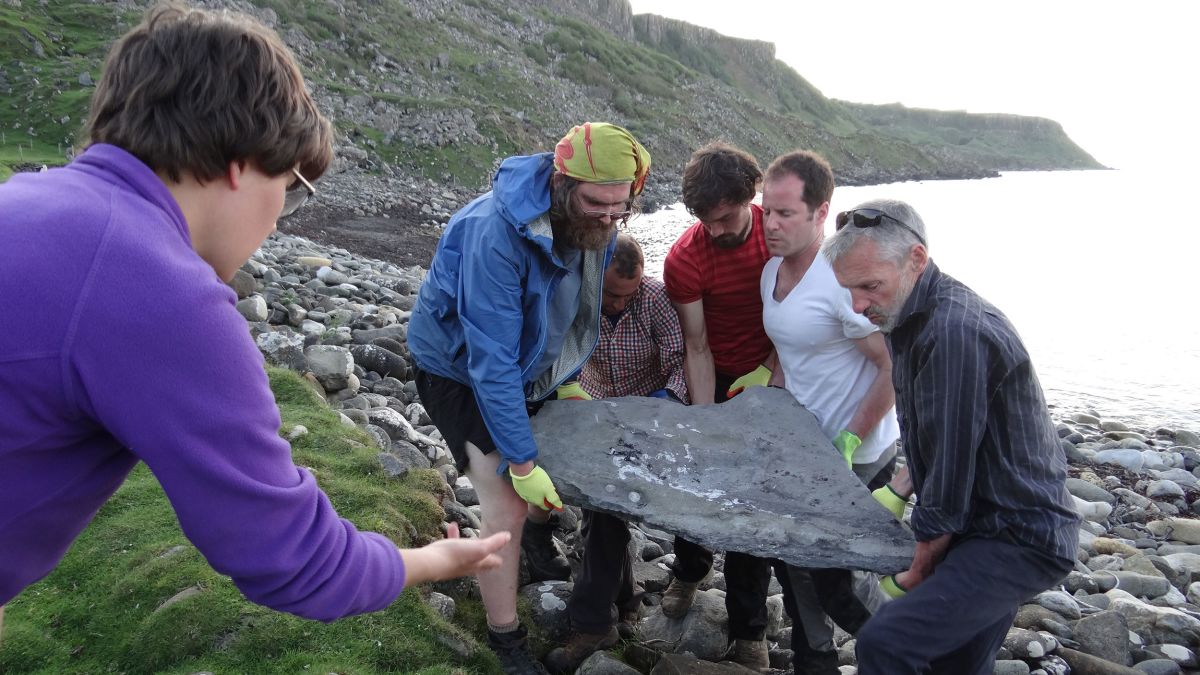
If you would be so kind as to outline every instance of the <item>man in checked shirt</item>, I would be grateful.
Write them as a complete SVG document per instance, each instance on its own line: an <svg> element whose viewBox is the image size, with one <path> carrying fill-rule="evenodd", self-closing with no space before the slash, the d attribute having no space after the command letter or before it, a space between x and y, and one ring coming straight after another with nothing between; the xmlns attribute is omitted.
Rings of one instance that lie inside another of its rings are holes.
<svg viewBox="0 0 1200 675"><path fill-rule="evenodd" d="M626 233L618 233L613 259L605 271L599 343L581 372L579 380L559 388L559 399L584 399L626 396L649 396L689 402L683 369L684 343L677 315L661 280L643 276L643 253L637 241ZM584 543L583 562L567 607L573 632L565 646L552 651L545 660L551 672L572 672L593 652L606 646L603 637L610 634L620 615L635 612L638 603L627 545L630 537L627 524L616 516L584 509L582 528Z"/></svg>
<svg viewBox="0 0 1200 675"><path fill-rule="evenodd" d="M650 396L688 402L684 371L684 344L678 317L661 280L643 275L644 257L639 243L630 235L619 232L612 260L605 272L601 310L605 320L601 322L600 338L595 350L581 372L577 389L559 388L559 398L603 398L625 396Z"/></svg>
<svg viewBox="0 0 1200 675"><path fill-rule="evenodd" d="M850 289L854 311L863 313L884 332L891 353L902 442L918 500L910 518L917 544L911 568L884 580L897 600L883 606L858 633L857 652L859 675L904 674L984 675L992 672L994 659L1021 602L1059 582L1074 566L1080 524L1065 486L1066 461L1029 356L1015 330L1002 313L963 284L940 271L929 257L924 223L909 204L893 200L873 200L836 216L837 232L823 246L840 285Z"/></svg>

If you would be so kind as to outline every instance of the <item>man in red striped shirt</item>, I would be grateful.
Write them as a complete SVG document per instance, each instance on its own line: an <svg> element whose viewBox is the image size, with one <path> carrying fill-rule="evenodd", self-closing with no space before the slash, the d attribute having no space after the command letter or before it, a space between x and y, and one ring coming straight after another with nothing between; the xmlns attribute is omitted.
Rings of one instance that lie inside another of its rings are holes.
<svg viewBox="0 0 1200 675"><path fill-rule="evenodd" d="M698 220L673 245L664 262L664 282L678 313L686 345L685 373L692 404L720 403L746 386L766 385L775 359L771 343L763 328L759 281L764 265L771 257L764 240L762 208L752 203L763 178L754 156L718 141L696 151L685 167L682 188L684 205ZM728 552L725 559L726 605L729 616L731 648L727 658L753 669L764 670L768 667L765 633L767 614L765 601L770 574L768 561L736 552ZM663 613L677 618L687 612L699 584L711 571L712 553L677 536L675 576L663 597Z"/></svg>

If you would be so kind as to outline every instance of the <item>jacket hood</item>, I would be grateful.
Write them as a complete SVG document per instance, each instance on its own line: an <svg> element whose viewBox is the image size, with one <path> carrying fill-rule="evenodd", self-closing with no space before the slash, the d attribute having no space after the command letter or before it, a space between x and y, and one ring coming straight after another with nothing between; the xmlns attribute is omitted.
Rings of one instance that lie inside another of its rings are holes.
<svg viewBox="0 0 1200 675"><path fill-rule="evenodd" d="M552 152L534 155L509 157L502 162L493 180L493 193L498 210L505 219L517 226L520 230L550 209L550 179L554 171Z"/></svg>

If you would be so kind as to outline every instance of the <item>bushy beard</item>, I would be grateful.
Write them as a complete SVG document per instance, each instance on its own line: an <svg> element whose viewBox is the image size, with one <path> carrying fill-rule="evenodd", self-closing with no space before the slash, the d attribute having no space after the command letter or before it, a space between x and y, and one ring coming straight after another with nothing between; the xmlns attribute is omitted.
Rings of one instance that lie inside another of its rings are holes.
<svg viewBox="0 0 1200 675"><path fill-rule="evenodd" d="M597 219L581 217L559 220L551 219L555 247L580 250L604 250L612 240L616 230L616 222L604 223Z"/></svg>

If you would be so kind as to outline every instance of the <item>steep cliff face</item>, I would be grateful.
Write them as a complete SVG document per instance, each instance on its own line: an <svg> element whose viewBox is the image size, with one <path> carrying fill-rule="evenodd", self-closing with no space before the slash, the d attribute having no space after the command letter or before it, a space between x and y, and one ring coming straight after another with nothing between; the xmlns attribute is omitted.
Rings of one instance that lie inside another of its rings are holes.
<svg viewBox="0 0 1200 675"><path fill-rule="evenodd" d="M632 17L634 31L639 41L648 46L668 51L677 50L681 44L691 45L701 50L717 52L733 56L741 67L767 67L775 61L775 47L773 43L725 36L712 29L691 24L678 20L653 14L639 14Z"/></svg>
<svg viewBox="0 0 1200 675"><path fill-rule="evenodd" d="M632 41L634 37L631 6L627 0L531 0L531 5L578 19L604 29L622 39Z"/></svg>
<svg viewBox="0 0 1200 675"><path fill-rule="evenodd" d="M708 28L697 26L678 20L651 14L640 14L633 17L634 32L639 43L668 55L685 65L731 86L747 97L773 110L794 115L806 121L827 124L845 132L852 127L843 112L795 71L776 59L775 45L768 42L730 37Z"/></svg>

